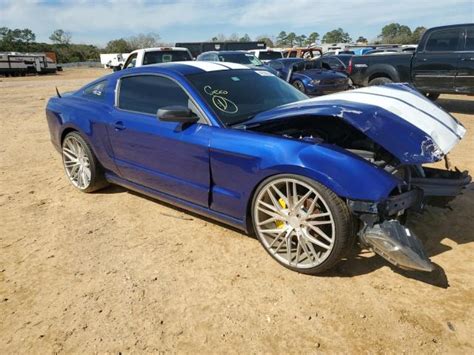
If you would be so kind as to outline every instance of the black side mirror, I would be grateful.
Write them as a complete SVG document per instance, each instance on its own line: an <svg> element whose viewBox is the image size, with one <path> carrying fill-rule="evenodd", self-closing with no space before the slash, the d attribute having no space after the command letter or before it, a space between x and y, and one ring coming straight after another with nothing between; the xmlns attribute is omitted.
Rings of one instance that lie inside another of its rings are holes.
<svg viewBox="0 0 474 355"><path fill-rule="evenodd" d="M196 123L199 119L199 117L186 107L182 106L165 106L167 107L160 108L157 112L157 118L161 121L167 122L190 123Z"/></svg>

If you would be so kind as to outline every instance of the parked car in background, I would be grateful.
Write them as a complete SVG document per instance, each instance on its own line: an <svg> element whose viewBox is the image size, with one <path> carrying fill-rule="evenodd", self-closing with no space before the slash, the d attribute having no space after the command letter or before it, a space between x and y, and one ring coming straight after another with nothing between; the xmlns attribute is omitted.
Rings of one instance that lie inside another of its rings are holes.
<svg viewBox="0 0 474 355"><path fill-rule="evenodd" d="M300 48L296 47L294 48L287 48L282 50L284 59L285 58L295 58L314 59L318 58L323 55L322 54L322 50L321 49L316 47L312 48Z"/></svg>
<svg viewBox="0 0 474 355"><path fill-rule="evenodd" d="M362 55L374 49L374 47L355 47L351 48L351 51L354 52L354 55Z"/></svg>
<svg viewBox="0 0 474 355"><path fill-rule="evenodd" d="M354 55L355 53L354 51L350 50L336 50L332 51L329 51L324 53L323 56L331 56L343 54Z"/></svg>
<svg viewBox="0 0 474 355"><path fill-rule="evenodd" d="M209 51L201 54L195 59L198 61L202 61L225 62L234 63L246 65L250 68L254 69L267 71L275 75L277 75L276 71L267 65L263 63L257 58L252 54L245 51Z"/></svg>
<svg viewBox="0 0 474 355"><path fill-rule="evenodd" d="M436 99L441 93L466 94L474 94L474 24L462 24L431 28L426 31L422 37L414 54L399 54L353 56L349 65L349 73L354 84L358 86L378 85L396 82L409 82L431 99Z"/></svg>
<svg viewBox="0 0 474 355"><path fill-rule="evenodd" d="M115 67L114 70L129 69L127 68L140 67L146 65L161 63L180 61L187 61L193 59L190 52L187 48L173 47L158 47L156 48L151 48L139 49L134 51L129 54L123 66Z"/></svg>
<svg viewBox="0 0 474 355"><path fill-rule="evenodd" d="M401 50L400 50L396 48L378 48L366 52L364 55L381 55L397 53L402 53Z"/></svg>
<svg viewBox="0 0 474 355"><path fill-rule="evenodd" d="M323 69L322 64L319 60L313 61L300 58L284 58L271 61L267 64L277 71L279 76L307 95L316 96L334 92L343 91L349 89L349 79L347 75L333 70Z"/></svg>
<svg viewBox="0 0 474 355"><path fill-rule="evenodd" d="M269 49L258 49L254 50L249 50L248 53L251 53L263 63L265 64L269 62L271 60L283 58L283 53L281 50Z"/></svg>
<svg viewBox="0 0 474 355"><path fill-rule="evenodd" d="M431 271L435 268L424 252L420 240L402 224L408 209L422 211L424 199L441 194L453 199L470 180L468 173L421 166L442 159L465 135L466 129L450 115L407 86L394 84L390 87L371 87L311 99L275 76L237 64L187 61L146 66L112 74L98 79L74 92L52 98L47 102L46 115L52 143L61 155L63 167L68 180L78 191L93 192L113 183L226 223L255 234L268 254L285 267L302 273L317 274L334 267L349 251L357 240L394 264L409 269Z"/></svg>

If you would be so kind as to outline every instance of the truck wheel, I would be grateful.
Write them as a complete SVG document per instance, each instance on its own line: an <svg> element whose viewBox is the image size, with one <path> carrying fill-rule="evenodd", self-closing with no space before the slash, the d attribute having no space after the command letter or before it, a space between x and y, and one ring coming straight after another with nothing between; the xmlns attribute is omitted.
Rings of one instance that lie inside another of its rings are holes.
<svg viewBox="0 0 474 355"><path fill-rule="evenodd" d="M252 218L254 231L265 250L280 264L291 270L307 274L318 274L331 268L343 258L352 245L352 220L346 204L330 190L318 183L305 177L291 174L284 174L271 177L264 181L256 191L252 204Z"/></svg>
<svg viewBox="0 0 474 355"><path fill-rule="evenodd" d="M66 174L72 185L82 192L92 192L100 189L108 185L101 166L88 144L77 132L72 132L67 134L62 144L62 149L63 163Z"/></svg>
<svg viewBox="0 0 474 355"><path fill-rule="evenodd" d="M386 84L393 83L393 82L390 78L384 77L380 77L373 79L369 82L369 86L384 85Z"/></svg>
<svg viewBox="0 0 474 355"><path fill-rule="evenodd" d="M425 95L429 100L433 101L437 100L440 95L439 93L425 93Z"/></svg>

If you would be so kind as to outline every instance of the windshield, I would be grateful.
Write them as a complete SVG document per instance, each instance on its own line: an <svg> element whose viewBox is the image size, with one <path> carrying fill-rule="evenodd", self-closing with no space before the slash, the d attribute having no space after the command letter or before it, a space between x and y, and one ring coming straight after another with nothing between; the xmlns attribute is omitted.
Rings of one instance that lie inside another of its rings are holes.
<svg viewBox="0 0 474 355"><path fill-rule="evenodd" d="M242 70L224 70L222 71L208 72L196 74L188 75L187 78L208 104L223 123L228 126L234 125L246 121L259 113L273 108L282 105L301 100L307 99L307 96L303 94L292 86L274 75L266 71Z"/></svg>
<svg viewBox="0 0 474 355"><path fill-rule="evenodd" d="M174 51L172 50L166 51L155 51L145 52L143 61L143 65L146 65L158 63L162 63L178 61L183 61L192 60L192 59L187 51L179 50L181 51Z"/></svg>
<svg viewBox="0 0 474 355"><path fill-rule="evenodd" d="M269 51L263 51L259 53L259 59L264 60L268 60L279 59L283 57L281 52Z"/></svg>
<svg viewBox="0 0 474 355"><path fill-rule="evenodd" d="M253 65L260 66L264 64L253 55L248 53L224 53L226 54L219 53L218 56L220 61L236 63L247 65Z"/></svg>

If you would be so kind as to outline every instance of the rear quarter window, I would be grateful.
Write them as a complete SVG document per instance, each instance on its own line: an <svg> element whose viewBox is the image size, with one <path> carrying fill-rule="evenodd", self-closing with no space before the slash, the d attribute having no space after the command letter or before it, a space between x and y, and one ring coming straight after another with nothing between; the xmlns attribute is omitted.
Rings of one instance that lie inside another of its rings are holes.
<svg viewBox="0 0 474 355"><path fill-rule="evenodd" d="M89 99L98 100L104 100L105 98L105 89L107 85L107 82L108 81L104 80L89 86L84 89L82 93L82 96Z"/></svg>

